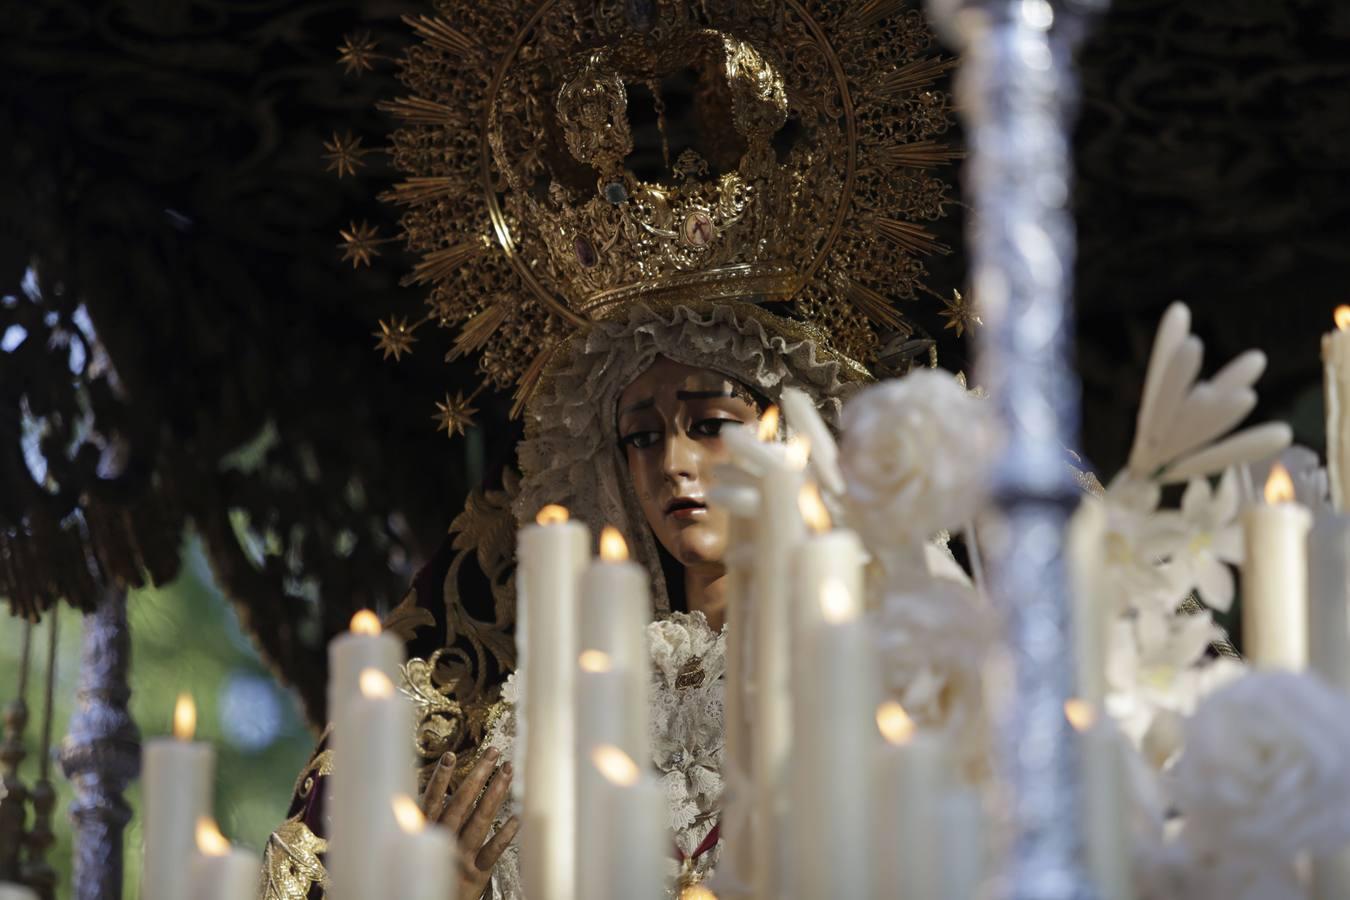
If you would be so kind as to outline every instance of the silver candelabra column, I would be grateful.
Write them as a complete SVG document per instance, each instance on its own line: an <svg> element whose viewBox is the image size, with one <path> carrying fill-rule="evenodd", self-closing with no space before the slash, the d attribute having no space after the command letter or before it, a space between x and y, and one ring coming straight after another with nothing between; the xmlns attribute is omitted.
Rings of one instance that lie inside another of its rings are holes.
<svg viewBox="0 0 1350 900"><path fill-rule="evenodd" d="M978 346L979 381L991 391L1009 440L995 479L995 511L983 527L991 596L1004 617L1013 688L1001 722L1000 758L1009 793L1012 839L997 894L1015 900L1077 900L1095 895L1081 867L1076 741L1063 709L1074 685L1068 578L1063 554L1065 526L1078 497L1064 452L1077 444L1079 388L1070 360L1072 321L1070 297L1075 245L1070 210L1070 117L1077 94L1070 53L1097 3L1036 0L929 0L934 20L963 54L956 90L970 150L963 181L973 208L968 238L974 299L985 322Z"/></svg>
<svg viewBox="0 0 1350 900"><path fill-rule="evenodd" d="M122 793L140 771L139 732L128 710L129 689L130 639L124 588L106 588L96 609L86 616L77 704L61 754L62 767L73 786L76 795L69 811L74 822L74 900L116 900L122 896L123 866L123 833L132 813Z"/></svg>

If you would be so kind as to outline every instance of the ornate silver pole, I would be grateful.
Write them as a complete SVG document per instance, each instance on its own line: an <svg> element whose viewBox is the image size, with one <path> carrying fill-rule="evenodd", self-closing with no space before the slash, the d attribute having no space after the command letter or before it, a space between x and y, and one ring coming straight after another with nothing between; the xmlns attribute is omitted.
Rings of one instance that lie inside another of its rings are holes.
<svg viewBox="0 0 1350 900"><path fill-rule="evenodd" d="M1070 295L1074 248L1070 201L1069 116L1077 94L1070 55L1091 4L1037 0L929 0L936 21L963 52L956 88L971 153L963 176L974 210L968 236L974 297L985 323L978 348L980 382L989 389L1007 431L1008 445L994 482L996 512L980 533L986 544L991 594L1004 618L1014 687L1001 724L1000 760L1009 791L1012 840L997 894L1016 900L1076 900L1096 895L1081 868L1076 743L1063 709L1072 689L1074 671L1068 587L1063 553L1065 525L1078 497L1064 454L1077 443L1079 388L1070 360L1072 329Z"/></svg>
<svg viewBox="0 0 1350 900"><path fill-rule="evenodd" d="M139 733L128 711L130 643L125 590L107 587L97 608L86 617L76 712L72 716L61 756L62 766L76 793L70 810L74 825L74 899L79 900L119 900L122 895L123 869L123 831L132 814L121 793L139 772Z"/></svg>

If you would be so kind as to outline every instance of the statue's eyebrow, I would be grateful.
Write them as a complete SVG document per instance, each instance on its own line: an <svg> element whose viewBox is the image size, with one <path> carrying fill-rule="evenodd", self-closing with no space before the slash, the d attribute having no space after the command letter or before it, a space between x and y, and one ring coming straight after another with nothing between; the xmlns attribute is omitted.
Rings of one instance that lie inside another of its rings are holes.
<svg viewBox="0 0 1350 900"><path fill-rule="evenodd" d="M725 398L734 397L735 393L729 386L717 389L692 391L677 390L676 395L677 399L682 400Z"/></svg>
<svg viewBox="0 0 1350 900"><path fill-rule="evenodd" d="M619 410L618 414L619 418L626 414L636 412L654 407L655 403L654 398L649 397Z"/></svg>

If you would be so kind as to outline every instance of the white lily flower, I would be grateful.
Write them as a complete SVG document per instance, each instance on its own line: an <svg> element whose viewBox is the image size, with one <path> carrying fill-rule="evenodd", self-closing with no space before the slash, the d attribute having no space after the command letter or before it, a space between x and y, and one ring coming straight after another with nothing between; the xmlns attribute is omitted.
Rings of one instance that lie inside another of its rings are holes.
<svg viewBox="0 0 1350 900"><path fill-rule="evenodd" d="M1240 500L1236 472L1229 468L1212 491L1208 479L1192 479L1182 497L1181 518L1187 533L1187 541L1177 562L1185 570L1188 589L1193 586L1205 604L1218 611L1225 612L1230 609L1234 595L1234 580L1230 565L1241 563L1243 556L1242 528L1238 519Z"/></svg>

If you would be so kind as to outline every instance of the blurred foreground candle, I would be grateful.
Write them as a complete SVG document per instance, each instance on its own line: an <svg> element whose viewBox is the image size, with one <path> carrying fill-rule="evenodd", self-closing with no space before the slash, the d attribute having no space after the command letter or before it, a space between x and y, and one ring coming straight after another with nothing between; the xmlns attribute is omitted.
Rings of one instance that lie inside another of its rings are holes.
<svg viewBox="0 0 1350 900"><path fill-rule="evenodd" d="M592 859L599 877L596 893L585 900L655 900L665 896L665 868L674 841L668 829L669 811L664 791L658 779L643 773L632 759L612 744L593 748L590 758L601 784L592 827L599 830L596 855Z"/></svg>
<svg viewBox="0 0 1350 900"><path fill-rule="evenodd" d="M944 788L949 782L944 741L938 735L920 732L900 704L887 700L876 709L875 722L885 740L875 764L879 795L873 807L873 856L878 868L872 896L884 900L902 897L906 900L940 900L943 890L943 836L940 826Z"/></svg>
<svg viewBox="0 0 1350 900"><path fill-rule="evenodd" d="M1322 341L1322 356L1324 367L1324 382L1327 458L1332 499L1336 509L1341 512L1350 512L1350 484L1346 484L1350 476L1350 305L1341 305L1334 312L1335 330L1324 335Z"/></svg>
<svg viewBox="0 0 1350 900"><path fill-rule="evenodd" d="M521 866L525 892L532 900L572 900L576 887L575 801L576 797L575 690L578 653L578 583L589 554L589 532L583 524L570 521L567 509L552 504L541 509L534 524L523 528L518 535L517 592L521 617L517 629L517 658L523 670L524 690L518 716L517 746L524 746Z"/></svg>
<svg viewBox="0 0 1350 900"><path fill-rule="evenodd" d="M1106 601L1100 588L1106 526L1106 505L1096 497L1085 497L1071 518L1066 542L1071 576L1076 688L1079 697L1099 708L1103 704L1106 692L1105 663L1107 654L1109 621Z"/></svg>
<svg viewBox="0 0 1350 900"><path fill-rule="evenodd" d="M391 835L386 864L390 876L389 887L379 895L394 900L456 900L458 880L455 876L457 851L451 832L444 827L428 825L416 802L409 795L399 794L390 803L398 829Z"/></svg>
<svg viewBox="0 0 1350 900"><path fill-rule="evenodd" d="M1308 655L1308 570L1307 539L1312 520L1307 508L1295 502L1292 481L1286 469L1277 463L1272 469L1265 488L1265 504L1252 504L1244 514L1245 555L1242 570L1242 645L1246 656L1254 665L1267 668L1284 668L1297 671L1306 667Z"/></svg>
<svg viewBox="0 0 1350 900"><path fill-rule="evenodd" d="M384 860L371 849L384 846L396 829L392 804L394 796L415 793L415 765L412 740L414 715L411 701L397 691L389 677L377 669L369 668L359 673L357 696L347 703L341 719L343 730L336 745L330 797L331 839L327 862L331 880L329 894L336 900L360 900L385 895L388 871Z"/></svg>
<svg viewBox="0 0 1350 900"><path fill-rule="evenodd" d="M232 846L221 833L214 819L204 816L198 820L195 829L196 853L188 867L192 878L192 889L190 895L194 900L254 900L258 896L261 871L261 860L257 855L245 849Z"/></svg>
<svg viewBox="0 0 1350 900"><path fill-rule="evenodd" d="M1131 813L1125 740L1108 718L1099 719L1096 707L1076 697L1065 703L1065 715L1078 734L1080 765L1080 799L1089 874L1102 900L1130 900L1133 896L1131 878L1132 837L1130 831Z"/></svg>
<svg viewBox="0 0 1350 900"><path fill-rule="evenodd" d="M198 820L210 815L215 756L213 748L206 743L193 741L196 724L196 708L189 694L179 694L174 710L172 737L148 740L143 751L142 777L143 781L144 859L141 884L143 900L182 900L190 895L191 870L189 862L196 850L194 840Z"/></svg>
<svg viewBox="0 0 1350 900"><path fill-rule="evenodd" d="M0 900L40 900L34 891L24 886L5 882L0 884Z"/></svg>
<svg viewBox="0 0 1350 900"><path fill-rule="evenodd" d="M1350 516L1324 510L1318 514L1309 541L1309 666L1316 674L1341 691L1350 693ZM1341 900L1350 896L1350 846L1340 852L1317 857L1312 860L1311 899L1316 900Z"/></svg>
<svg viewBox="0 0 1350 900"><path fill-rule="evenodd" d="M755 704L752 733L754 790L756 799L755 827L752 833L753 879L755 897L783 896L781 854L786 847L784 821L786 814L787 774L792 736L790 683L792 558L805 533L799 509L799 497L808 454L804 440L788 444L760 477L760 508L756 523L754 567L752 577L752 633L750 657L754 666Z"/></svg>
<svg viewBox="0 0 1350 900"><path fill-rule="evenodd" d="M599 742L616 744L640 764L646 766L651 759L649 731L649 694L650 668L645 630L652 619L647 570L630 560L626 543L617 529L607 525L601 533L599 558L587 568L581 583L580 646L583 655L588 651L597 651L607 657L606 669L622 684L622 693L616 713L623 732L619 735Z"/></svg>
<svg viewBox="0 0 1350 900"><path fill-rule="evenodd" d="M870 897L870 792L869 763L875 748L872 726L880 677L869 633L862 616L861 599L841 578L824 580L813 604L820 612L803 637L796 665L794 721L803 725L795 731L792 786L793 808L788 820L793 838L792 871L793 896L799 898Z"/></svg>
<svg viewBox="0 0 1350 900"><path fill-rule="evenodd" d="M370 609L358 610L352 618L348 630L334 638L329 644L328 716L335 729L333 744L337 745L341 712L350 701L358 695L358 681L361 672L367 669L376 669L392 680L397 679L400 667L404 660L403 644L395 635L383 633L379 618Z"/></svg>

